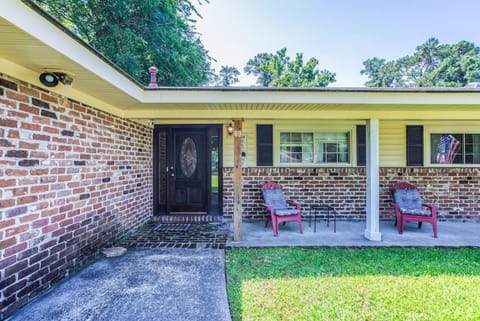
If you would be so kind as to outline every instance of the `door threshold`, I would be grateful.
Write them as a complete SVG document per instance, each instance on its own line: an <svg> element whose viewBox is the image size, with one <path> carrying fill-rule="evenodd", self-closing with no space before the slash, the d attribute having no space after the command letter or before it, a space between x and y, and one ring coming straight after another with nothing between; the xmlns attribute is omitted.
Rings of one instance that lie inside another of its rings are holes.
<svg viewBox="0 0 480 321"><path fill-rule="evenodd" d="M187 211L183 212L179 211L175 212L171 211L169 215L171 216L178 215L206 215L209 213L207 212L193 212Z"/></svg>
<svg viewBox="0 0 480 321"><path fill-rule="evenodd" d="M156 223L200 223L215 222L219 222L223 221L223 216L212 215L204 214L176 214L172 215L159 215L153 216L152 221Z"/></svg>

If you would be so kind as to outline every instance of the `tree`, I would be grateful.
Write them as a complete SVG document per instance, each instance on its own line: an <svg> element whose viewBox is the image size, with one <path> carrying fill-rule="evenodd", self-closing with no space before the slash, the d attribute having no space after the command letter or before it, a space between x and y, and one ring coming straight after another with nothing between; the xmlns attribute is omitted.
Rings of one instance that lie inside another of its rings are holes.
<svg viewBox="0 0 480 321"><path fill-rule="evenodd" d="M304 64L302 53L297 53L293 60L286 54L287 48L282 48L274 54L268 53L260 53L248 61L244 70L246 74L252 74L257 77L257 85L268 87L325 87L335 81L335 73L325 70L318 70L318 60L315 58L311 58Z"/></svg>
<svg viewBox="0 0 480 321"><path fill-rule="evenodd" d="M252 74L257 77L257 84L261 86L266 87L271 83L273 79L273 75L269 71L269 62L273 59L273 54L267 53L259 53L253 58L248 61L243 71L248 75Z"/></svg>
<svg viewBox="0 0 480 321"><path fill-rule="evenodd" d="M480 73L480 48L467 41L461 41L454 45L442 44L435 38L430 38L423 44L417 46L413 55L408 55L388 62L383 59L375 57L367 60L363 62L364 68L360 73L366 75L370 78L365 84L369 87L451 87L465 86L468 83L478 80Z"/></svg>
<svg viewBox="0 0 480 321"><path fill-rule="evenodd" d="M227 87L235 83L239 82L239 78L237 77L241 74L240 73L236 67L232 66L222 66L220 70L219 75L215 77L215 84L218 86L222 86Z"/></svg>
<svg viewBox="0 0 480 321"><path fill-rule="evenodd" d="M402 67L405 61L390 61L386 62L385 60L375 57L367 60L363 62L365 69L360 72L366 75L371 79L365 83L367 87L402 87L406 82L402 73L403 68Z"/></svg>
<svg viewBox="0 0 480 321"><path fill-rule="evenodd" d="M159 69L158 76L158 84L166 86L198 86L207 83L209 79L210 65L211 59L193 28L193 15L199 15L189 0L85 0L81 1L61 0L35 0L39 5L110 60L141 83L147 84L149 80L148 67L154 65Z"/></svg>

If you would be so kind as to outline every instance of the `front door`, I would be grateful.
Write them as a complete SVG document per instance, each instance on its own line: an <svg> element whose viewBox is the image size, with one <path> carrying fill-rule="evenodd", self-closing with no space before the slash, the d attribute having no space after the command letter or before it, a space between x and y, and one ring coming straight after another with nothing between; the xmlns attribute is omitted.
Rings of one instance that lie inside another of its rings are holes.
<svg viewBox="0 0 480 321"><path fill-rule="evenodd" d="M208 199L207 184L208 178L206 150L207 134L204 129L180 128L174 128L169 140L170 151L168 154L167 183L167 211L172 214L179 213L206 213L208 208Z"/></svg>

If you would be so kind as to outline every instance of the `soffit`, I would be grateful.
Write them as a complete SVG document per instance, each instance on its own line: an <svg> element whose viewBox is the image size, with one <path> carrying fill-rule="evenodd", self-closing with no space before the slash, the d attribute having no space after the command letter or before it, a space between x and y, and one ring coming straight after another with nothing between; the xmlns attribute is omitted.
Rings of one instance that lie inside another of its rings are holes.
<svg viewBox="0 0 480 321"><path fill-rule="evenodd" d="M127 93L126 90L119 88L118 84L108 80L102 75L92 69L96 67L93 63L90 67L90 69L48 45L32 35L20 29L3 18L0 18L0 38L1 42L0 51L0 57L14 64L26 69L30 72L24 81L30 82L40 87L44 87L38 80L38 75L46 69L60 69L65 71L74 75L74 80L72 86L72 92L80 93L97 98L121 110L124 110L138 103L138 99L134 98L131 93ZM116 77L123 77L117 70L105 64L101 64L101 68L105 69ZM77 53L84 55L89 55L83 47L77 43ZM60 91L62 94L66 92L60 83L57 87L47 89L53 91ZM138 87L139 94L144 88ZM81 94L77 97L71 97L81 99ZM46 28L45 33L50 32ZM134 87L138 85L131 83ZM126 82L131 82L127 78ZM85 51L81 53L78 51Z"/></svg>

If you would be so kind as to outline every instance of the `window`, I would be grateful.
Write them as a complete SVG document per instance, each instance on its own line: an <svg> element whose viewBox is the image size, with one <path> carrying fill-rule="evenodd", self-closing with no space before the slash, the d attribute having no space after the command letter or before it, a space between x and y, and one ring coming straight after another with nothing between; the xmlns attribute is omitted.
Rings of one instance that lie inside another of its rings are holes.
<svg viewBox="0 0 480 321"><path fill-rule="evenodd" d="M316 133L315 137L316 155L316 163L344 163L348 162L348 134L344 133Z"/></svg>
<svg viewBox="0 0 480 321"><path fill-rule="evenodd" d="M294 132L280 131L279 157L280 163L308 163L312 164L319 163L349 163L349 132Z"/></svg>
<svg viewBox="0 0 480 321"><path fill-rule="evenodd" d="M452 133L450 134L431 134L431 164L480 164L480 134L464 134Z"/></svg>
<svg viewBox="0 0 480 321"><path fill-rule="evenodd" d="M313 163L313 133L287 132L281 132L280 135L280 163Z"/></svg>

